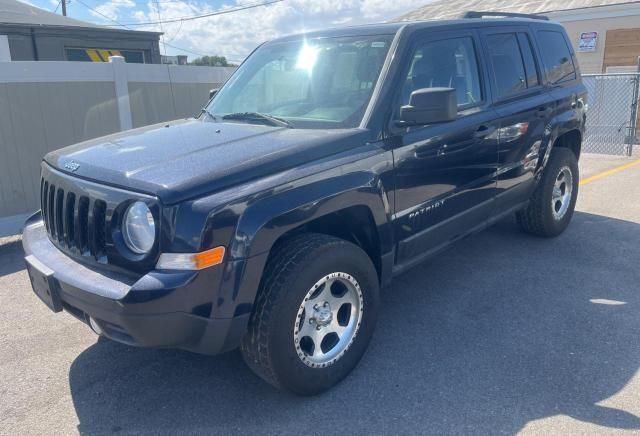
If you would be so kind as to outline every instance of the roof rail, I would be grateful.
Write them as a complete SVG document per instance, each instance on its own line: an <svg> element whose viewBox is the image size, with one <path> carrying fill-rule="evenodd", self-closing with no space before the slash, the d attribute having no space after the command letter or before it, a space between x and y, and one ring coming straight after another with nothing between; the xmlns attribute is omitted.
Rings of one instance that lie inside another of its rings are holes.
<svg viewBox="0 0 640 436"><path fill-rule="evenodd" d="M535 14L515 13L510 12L490 11L466 11L462 16L462 18L467 19L475 18L492 17L500 17L521 18L525 18L543 20L547 21L549 20L548 16Z"/></svg>

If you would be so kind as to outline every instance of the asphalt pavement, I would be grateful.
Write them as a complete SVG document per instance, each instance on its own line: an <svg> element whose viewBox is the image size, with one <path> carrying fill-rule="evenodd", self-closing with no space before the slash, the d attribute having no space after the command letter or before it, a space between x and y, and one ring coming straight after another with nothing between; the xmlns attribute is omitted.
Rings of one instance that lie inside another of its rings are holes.
<svg viewBox="0 0 640 436"><path fill-rule="evenodd" d="M522 234L512 218L464 241L396 279L393 288L384 292L378 326L372 344L357 369L343 383L319 397L301 398L273 389L245 368L238 351L211 358L179 351L138 349L97 338L85 325L66 314L53 314L32 293L24 267L19 238L0 239L0 435L51 434L301 434L613 434L640 431L640 164L592 180L581 186L577 210L570 228L557 239L541 239ZM585 155L580 163L583 180L634 159Z"/></svg>

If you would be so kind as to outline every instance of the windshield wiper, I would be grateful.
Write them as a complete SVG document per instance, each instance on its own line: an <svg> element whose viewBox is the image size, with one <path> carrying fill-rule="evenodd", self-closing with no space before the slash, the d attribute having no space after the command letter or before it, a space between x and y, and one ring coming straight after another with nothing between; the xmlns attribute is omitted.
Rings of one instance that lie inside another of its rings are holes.
<svg viewBox="0 0 640 436"><path fill-rule="evenodd" d="M215 121L217 120L216 116L211 113L208 109L204 108L202 109L201 110L201 115L204 114L208 115L209 117Z"/></svg>
<svg viewBox="0 0 640 436"><path fill-rule="evenodd" d="M276 126L285 127L291 127L290 123L284 119L267 114L255 112L240 112L238 113L233 113L225 115L221 118L224 120L255 120L266 121L272 125Z"/></svg>

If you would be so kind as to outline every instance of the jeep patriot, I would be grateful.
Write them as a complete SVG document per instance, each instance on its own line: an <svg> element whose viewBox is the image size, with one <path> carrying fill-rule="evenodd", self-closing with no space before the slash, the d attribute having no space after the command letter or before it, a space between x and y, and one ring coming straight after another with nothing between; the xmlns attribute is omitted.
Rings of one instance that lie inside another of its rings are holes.
<svg viewBox="0 0 640 436"><path fill-rule="evenodd" d="M35 293L54 312L64 311L84 322L99 335L133 346L178 348L204 354L216 354L239 347L249 367L272 385L303 395L318 394L339 382L356 366L372 337L380 304L379 290L392 282L392 278L467 235L477 232L514 213L523 231L546 238L562 234L572 218L578 190L578 166L585 123L586 92L573 51L563 27L542 17L468 13L465 18L448 21L393 23L320 31L277 39L260 45L212 97L198 117L148 126L76 144L47 154L41 165L41 209L26 221L23 238L27 267Z"/></svg>

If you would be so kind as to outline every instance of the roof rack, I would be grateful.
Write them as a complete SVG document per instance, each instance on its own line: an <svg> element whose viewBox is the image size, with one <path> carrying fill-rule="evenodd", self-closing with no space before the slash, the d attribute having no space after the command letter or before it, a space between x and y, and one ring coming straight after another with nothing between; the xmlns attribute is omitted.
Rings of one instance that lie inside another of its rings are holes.
<svg viewBox="0 0 640 436"><path fill-rule="evenodd" d="M462 16L462 18L467 19L475 18L492 17L501 17L522 18L526 18L533 19L549 21L548 16L535 14L515 13L510 12L490 11L482 12L484 11L466 11Z"/></svg>

